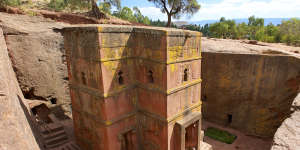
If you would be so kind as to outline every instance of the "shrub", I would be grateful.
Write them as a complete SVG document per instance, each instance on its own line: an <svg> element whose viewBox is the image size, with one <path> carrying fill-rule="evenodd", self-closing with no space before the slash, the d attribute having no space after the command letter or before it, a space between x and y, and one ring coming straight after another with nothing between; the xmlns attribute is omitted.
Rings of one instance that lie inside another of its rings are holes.
<svg viewBox="0 0 300 150"><path fill-rule="evenodd" d="M67 2L64 0L51 0L49 4L48 3L48 7L56 11L60 11L66 8L67 6Z"/></svg>
<svg viewBox="0 0 300 150"><path fill-rule="evenodd" d="M0 0L0 5L1 7L10 6L17 6L21 5L21 0Z"/></svg>
<svg viewBox="0 0 300 150"><path fill-rule="evenodd" d="M210 127L206 129L204 133L205 133L205 136L207 136L213 139L229 144L232 144L235 140L237 137L237 136L230 133L229 132L218 129L216 128Z"/></svg>

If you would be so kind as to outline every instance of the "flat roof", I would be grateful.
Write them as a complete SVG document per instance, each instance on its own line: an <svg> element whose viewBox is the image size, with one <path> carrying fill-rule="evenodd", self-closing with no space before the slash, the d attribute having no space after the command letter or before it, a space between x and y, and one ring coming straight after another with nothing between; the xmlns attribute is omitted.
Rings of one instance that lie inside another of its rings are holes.
<svg viewBox="0 0 300 150"><path fill-rule="evenodd" d="M172 28L161 27L141 26L120 25L100 24L91 24L85 25L87 24L83 25L74 25L64 28L64 31L78 31L78 30L95 32L104 33L123 33L142 32L154 34L166 34L170 35L187 36L185 35L194 36L200 36L202 35L201 32L187 30Z"/></svg>
<svg viewBox="0 0 300 150"><path fill-rule="evenodd" d="M300 47L289 46L283 43L269 43L261 42L253 43L252 41L248 40L240 40L224 39L220 39L212 38L202 37L202 48L203 52L215 52L222 53L243 54L256 54L277 55L291 55L300 58Z"/></svg>

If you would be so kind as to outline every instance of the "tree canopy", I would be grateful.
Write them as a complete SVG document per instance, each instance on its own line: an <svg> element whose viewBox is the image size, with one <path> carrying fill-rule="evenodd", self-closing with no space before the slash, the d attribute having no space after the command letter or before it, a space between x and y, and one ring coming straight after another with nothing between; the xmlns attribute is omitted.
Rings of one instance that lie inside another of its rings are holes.
<svg viewBox="0 0 300 150"><path fill-rule="evenodd" d="M105 11L108 11L107 7L108 9L109 7L109 12L111 6L117 6L115 7L120 8L121 2L121 0L62 0L65 1L68 5L69 7L74 8L86 8L91 9L90 13L95 17L99 19L101 18L105 18L104 14L100 12L100 11L99 7L97 3L101 4L100 5L100 8ZM55 1L57 0L53 0L51 1Z"/></svg>
<svg viewBox="0 0 300 150"><path fill-rule="evenodd" d="M120 11L115 11L113 15L119 18L133 22L137 22L137 20L134 15L132 10L131 9L127 7L123 7Z"/></svg>
<svg viewBox="0 0 300 150"><path fill-rule="evenodd" d="M196 13L200 9L200 5L198 4L197 0L149 0L147 1L153 2L156 6L156 7L160 8L162 12L167 14L168 18L167 26L170 27L171 25L171 20L172 18L179 19L181 16L186 15L191 16Z"/></svg>
<svg viewBox="0 0 300 150"><path fill-rule="evenodd" d="M210 24L206 24L200 28L198 25L190 25L186 27L186 29L198 31L202 32L204 36L216 38L242 39L256 40L265 42L276 43L280 43L278 42L284 43L295 46L300 46L300 19L294 18L287 20L282 21L282 23L276 26L271 23L265 26L263 18L257 18L254 16L248 17L248 23L243 22L241 23L237 23L233 20L227 20L226 18L222 17L219 22L214 23Z"/></svg>
<svg viewBox="0 0 300 150"><path fill-rule="evenodd" d="M7 6L7 5L12 6L17 6L21 4L21 1L19 0L0 0L0 7Z"/></svg>

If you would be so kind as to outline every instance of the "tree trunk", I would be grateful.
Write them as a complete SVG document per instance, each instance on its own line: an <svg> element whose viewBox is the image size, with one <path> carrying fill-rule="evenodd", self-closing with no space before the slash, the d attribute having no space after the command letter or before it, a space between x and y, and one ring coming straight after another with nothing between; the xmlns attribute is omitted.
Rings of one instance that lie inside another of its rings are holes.
<svg viewBox="0 0 300 150"><path fill-rule="evenodd" d="M171 25L171 16L172 18L171 14L167 14L168 16L167 28L168 27L172 26Z"/></svg>
<svg viewBox="0 0 300 150"><path fill-rule="evenodd" d="M100 11L98 6L95 0L90 0L91 4L92 4L92 8L91 12L94 17L98 19L101 19L106 18L105 14L104 14L101 12Z"/></svg>

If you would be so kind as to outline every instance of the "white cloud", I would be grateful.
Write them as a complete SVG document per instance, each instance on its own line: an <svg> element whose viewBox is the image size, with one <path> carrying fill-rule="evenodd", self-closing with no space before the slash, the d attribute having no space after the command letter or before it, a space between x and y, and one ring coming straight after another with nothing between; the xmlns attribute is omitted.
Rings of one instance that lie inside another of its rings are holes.
<svg viewBox="0 0 300 150"><path fill-rule="evenodd" d="M212 19L213 20L221 18L223 16L229 19L236 18L247 18L250 16L254 15L258 17L269 18L283 18L296 17L300 17L300 0L223 0L217 3L201 3L201 0L200 0L201 8L199 12L195 14L191 19L184 17L181 20L197 21L202 20L208 20ZM159 8L151 7L144 7L139 9L144 15L149 17L154 20L158 19L163 20L167 20L167 16L161 12Z"/></svg>
<svg viewBox="0 0 300 150"><path fill-rule="evenodd" d="M141 7L143 8L139 8L141 12L144 16L148 16L151 19L156 20L158 19L163 20L167 20L167 15L162 13L160 9L155 7Z"/></svg>
<svg viewBox="0 0 300 150"><path fill-rule="evenodd" d="M201 10L190 19L194 21L199 20L219 19L223 16L230 19L235 18L246 18L250 16L254 15L258 17L269 18L283 18L296 17L300 17L300 1L298 0L271 0L267 1L257 0L223 0L223 1L219 3L209 4L205 4L201 3L202 8L200 9Z"/></svg>

